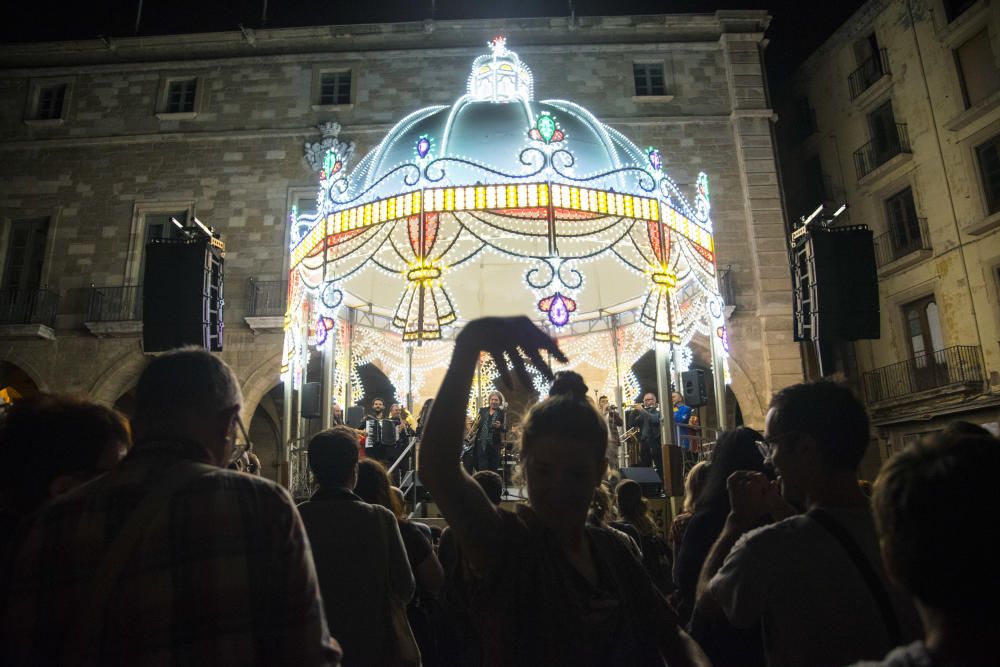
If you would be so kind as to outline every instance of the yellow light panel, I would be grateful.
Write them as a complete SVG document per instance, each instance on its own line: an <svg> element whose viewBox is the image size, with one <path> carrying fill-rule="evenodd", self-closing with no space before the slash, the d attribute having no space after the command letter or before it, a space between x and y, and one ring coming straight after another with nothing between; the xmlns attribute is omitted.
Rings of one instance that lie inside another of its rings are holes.
<svg viewBox="0 0 1000 667"><path fill-rule="evenodd" d="M332 235L419 214L423 198L429 211L449 211L548 207L550 202L558 208L620 216L641 220L658 221L662 218L667 227L714 254L714 240L711 234L672 207L662 208L656 199L559 184L532 183L520 184L434 188L422 191L415 191L335 212L318 223L292 251L291 258L293 267L316 249L326 236Z"/></svg>

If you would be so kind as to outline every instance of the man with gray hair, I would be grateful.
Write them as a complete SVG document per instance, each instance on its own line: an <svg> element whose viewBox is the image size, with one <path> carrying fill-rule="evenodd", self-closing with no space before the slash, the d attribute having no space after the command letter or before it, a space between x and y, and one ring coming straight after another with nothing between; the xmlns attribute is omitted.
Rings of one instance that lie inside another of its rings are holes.
<svg viewBox="0 0 1000 667"><path fill-rule="evenodd" d="M137 386L133 428L136 445L117 469L65 496L39 514L11 564L0 631L0 664L178 664L337 665L341 651L327 631L314 565L302 522L286 491L270 481L222 469L231 456L242 400L238 381L225 363L205 350L186 348L158 356L143 371Z"/></svg>

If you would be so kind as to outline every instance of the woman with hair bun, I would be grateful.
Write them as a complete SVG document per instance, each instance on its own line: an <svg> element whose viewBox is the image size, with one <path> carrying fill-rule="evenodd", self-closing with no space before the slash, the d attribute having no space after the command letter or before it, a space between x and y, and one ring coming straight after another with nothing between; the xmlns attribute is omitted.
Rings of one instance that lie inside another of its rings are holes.
<svg viewBox="0 0 1000 667"><path fill-rule="evenodd" d="M472 615L482 635L484 667L535 664L570 665L640 664L645 665L708 665L703 653L679 627L676 617L644 569L623 544L606 529L587 525L588 508L607 468L607 426L589 398L582 378L574 373L560 373L548 397L534 406L524 419L521 440L522 467L530 503L511 512L496 507L460 465L465 409L478 358L485 350L495 359L505 384L510 385L511 371L517 374L525 386L533 386L524 364L530 363L549 378L553 376L541 353L566 361L555 342L525 317L480 319L470 322L456 339L453 357L429 415L419 458L421 477L457 538L465 559Z"/></svg>

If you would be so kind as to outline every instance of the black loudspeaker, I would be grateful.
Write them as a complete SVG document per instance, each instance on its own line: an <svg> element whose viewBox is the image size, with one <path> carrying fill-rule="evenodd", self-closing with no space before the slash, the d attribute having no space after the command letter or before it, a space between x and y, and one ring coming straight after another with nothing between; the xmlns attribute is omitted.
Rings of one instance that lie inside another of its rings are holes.
<svg viewBox="0 0 1000 667"><path fill-rule="evenodd" d="M794 337L795 341L877 339L880 335L878 281L872 232L864 224L829 228L809 225L793 232L793 263Z"/></svg>
<svg viewBox="0 0 1000 667"><path fill-rule="evenodd" d="M708 401L708 396L705 371L701 369L692 369L681 374L684 403L691 407L698 407L706 405Z"/></svg>
<svg viewBox="0 0 1000 667"><path fill-rule="evenodd" d="M630 479L639 483L642 489L642 493L644 497L660 497L662 494L662 482L659 475L653 467L626 467L621 469L622 479Z"/></svg>
<svg viewBox="0 0 1000 667"><path fill-rule="evenodd" d="M322 414L322 385L318 382L307 382L302 384L300 398L300 413L303 418L319 418Z"/></svg>
<svg viewBox="0 0 1000 667"><path fill-rule="evenodd" d="M363 428L365 419L365 410L363 406L351 406L347 408L345 418L345 424L357 429Z"/></svg>
<svg viewBox="0 0 1000 667"><path fill-rule="evenodd" d="M143 281L143 347L146 352L164 351L187 345L196 345L212 351L223 351L223 271L224 247L220 240L201 235L195 238L173 239L155 239L146 245Z"/></svg>

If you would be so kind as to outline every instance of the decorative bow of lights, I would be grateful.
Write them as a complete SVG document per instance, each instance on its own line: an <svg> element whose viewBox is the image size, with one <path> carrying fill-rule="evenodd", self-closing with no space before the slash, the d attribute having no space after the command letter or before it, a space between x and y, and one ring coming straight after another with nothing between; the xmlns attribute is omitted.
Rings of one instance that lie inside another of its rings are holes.
<svg viewBox="0 0 1000 667"><path fill-rule="evenodd" d="M566 326L578 310L584 274L576 267L599 256L613 256L628 270L648 278L640 319L658 340L687 343L695 332L716 333L718 294L707 175L698 174L693 207L663 169L664 157L654 146L641 151L620 133L599 123L586 109L567 101L532 102L531 73L501 37L490 41L490 53L475 60L466 95L452 108L434 107L418 111L403 119L350 174L345 166L354 148L338 139L339 125L325 125L323 142L306 146L306 160L321 174L317 213L306 231L292 242L291 261L295 289L323 295L328 285L347 285L353 275L369 265L403 281L403 291L391 320L405 341L434 340L458 317L444 278L483 252L494 252L532 265L523 276L539 314L556 327ZM468 102L522 105L529 112L523 140L511 144L516 169L503 168L449 150L448 134L460 105ZM572 136L559 122L588 123L604 147L612 146L619 156L608 170L579 174ZM385 163L381 159L403 137L409 137L401 162ZM419 123L437 114L448 115L444 130L429 130L436 125ZM318 317L329 316L329 309L310 318L318 332L326 326Z"/></svg>
<svg viewBox="0 0 1000 667"><path fill-rule="evenodd" d="M438 225L438 216L432 213L421 217L411 217L408 221L408 239L413 256L403 273L407 283L405 290L397 306L392 324L403 331L403 342L441 339L442 328L455 321L457 317L452 301L441 279L446 268L440 258L431 259L430 255L437 239Z"/></svg>

